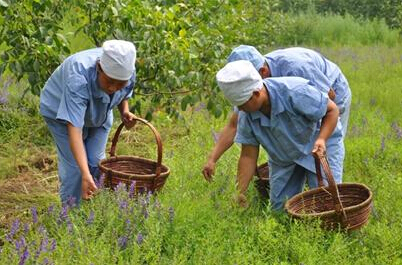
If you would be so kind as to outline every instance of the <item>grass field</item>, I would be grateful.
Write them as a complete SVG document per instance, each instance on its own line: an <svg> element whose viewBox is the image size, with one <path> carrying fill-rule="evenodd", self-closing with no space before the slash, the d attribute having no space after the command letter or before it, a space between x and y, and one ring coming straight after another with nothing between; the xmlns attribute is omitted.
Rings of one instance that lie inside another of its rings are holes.
<svg viewBox="0 0 402 265"><path fill-rule="evenodd" d="M115 193L103 192L92 201L84 203L81 208L67 211L58 207L56 157L54 148L44 123L38 115L38 98L27 97L20 108L16 107L22 85L3 78L0 82L0 95L7 95L7 102L0 106L0 221L2 225L0 236L0 264L16 263L26 257L28 264L44 264L49 261L58 264L319 264L402 264L402 144L402 87L402 47L369 46L354 48L348 47L320 48L321 52L340 66L349 81L353 96L349 129L345 144L346 152L343 181L365 183L374 193L374 205L369 224L359 231L351 233L321 230L318 223L293 222L286 215L272 213L268 205L263 204L253 186L249 187L250 209L240 209L232 201L235 190L235 177L240 147L234 146L222 157L217 166L214 182L208 183L202 178L201 169L208 153L213 147L215 134L227 123L225 119L215 119L201 107L183 112L183 119L171 120L163 113L155 113L153 123L162 134L164 146L164 164L171 168L171 173L162 192L156 197L142 197L137 200L129 199L127 192L120 190ZM119 153L155 158L156 146L149 130L142 128L132 132L124 132L118 148ZM264 152L259 162L267 160Z"/></svg>

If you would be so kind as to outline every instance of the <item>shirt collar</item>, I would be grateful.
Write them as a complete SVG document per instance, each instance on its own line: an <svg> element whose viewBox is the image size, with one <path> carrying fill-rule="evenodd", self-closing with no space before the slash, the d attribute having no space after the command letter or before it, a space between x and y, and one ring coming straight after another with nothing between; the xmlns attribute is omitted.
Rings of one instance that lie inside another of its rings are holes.
<svg viewBox="0 0 402 265"><path fill-rule="evenodd" d="M94 98L102 98L102 102L104 103L108 103L110 102L110 98L108 94L101 89L98 83L98 75L96 69L93 74L91 79L92 81L91 83L92 91Z"/></svg>
<svg viewBox="0 0 402 265"><path fill-rule="evenodd" d="M252 120L260 119L261 125L265 127L271 127L271 126L276 119L277 115L285 110L284 106L281 103L281 99L274 87L269 81L269 78L263 80L264 85L264 89L266 89L268 94L269 94L271 107L271 112L270 117L266 116L265 114L260 111L257 111L250 113Z"/></svg>

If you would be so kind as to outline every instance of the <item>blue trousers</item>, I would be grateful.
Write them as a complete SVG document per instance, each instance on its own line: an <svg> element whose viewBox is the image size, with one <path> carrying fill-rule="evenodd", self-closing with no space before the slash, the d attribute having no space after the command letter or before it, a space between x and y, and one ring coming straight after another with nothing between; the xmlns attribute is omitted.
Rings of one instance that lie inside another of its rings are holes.
<svg viewBox="0 0 402 265"><path fill-rule="evenodd" d="M59 121L44 117L48 127L52 135L57 148L58 160L58 171L60 183L60 196L62 203L67 203L72 197L77 205L80 204L82 179L81 173L74 157L71 151L68 134L67 125ZM110 129L102 126L90 128L86 127L82 128L84 146L86 153L90 172L94 178L99 178L99 171L98 164L101 159L105 158L105 150Z"/></svg>
<svg viewBox="0 0 402 265"><path fill-rule="evenodd" d="M271 206L273 210L283 210L284 204L286 201L295 195L303 191L307 179L308 184L309 183L310 188L318 186L313 184L316 179L316 174L295 163L287 166L280 166L273 164L271 161L269 164L269 171L270 179L269 177L270 187L270 200Z"/></svg>
<svg viewBox="0 0 402 265"><path fill-rule="evenodd" d="M271 206L274 210L281 210L283 207L286 201L295 195L303 191L306 181L310 189L318 187L318 181L315 172L314 160L312 154L304 160L305 166L300 165L296 163L292 163L286 166L276 165L273 161L269 161L270 200ZM343 168L343 164L345 152L342 137L335 137L337 138L328 139L327 144L327 156L332 174L336 183L342 183ZM328 186L327 177L323 171L321 170L323 176L324 184Z"/></svg>

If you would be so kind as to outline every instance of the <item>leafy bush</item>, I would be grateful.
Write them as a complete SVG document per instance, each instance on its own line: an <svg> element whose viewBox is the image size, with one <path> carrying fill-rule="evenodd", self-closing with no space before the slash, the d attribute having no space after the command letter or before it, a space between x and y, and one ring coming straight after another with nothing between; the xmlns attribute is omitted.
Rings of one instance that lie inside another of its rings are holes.
<svg viewBox="0 0 402 265"><path fill-rule="evenodd" d="M136 87L137 97L133 106L134 110L141 113L143 109L144 98L153 103L145 112L146 118L151 119L154 111L161 108L171 115L177 117L180 109L184 110L189 106L193 106L202 99L207 101L207 108L217 117L222 115L224 102L214 80L215 73L225 61L225 57L233 47L243 43L258 45L265 42L264 37L272 35L281 16L273 13L267 1L231 1L229 5L223 0L205 1L189 1L185 3L178 3L170 1L139 1L133 0L117 1L113 0L101 1L60 1L18 1L7 6L3 0L1 8L4 17L1 29L2 42L7 48L2 54L2 72L7 67L13 75L20 79L27 74L32 93L37 95L49 75L69 52L70 42L64 37L63 26L68 24L76 34L84 33L95 46L100 46L104 40L112 38L132 40L138 48L137 70L139 79Z"/></svg>
<svg viewBox="0 0 402 265"><path fill-rule="evenodd" d="M11 75L15 76L18 81L23 78L27 78L30 86L26 91L30 88L32 93L38 95L45 81L59 64L63 57L70 52L68 42L63 34L61 34L62 28L60 22L63 18L67 10L64 0L27 1L11 0L11 1L0 1L0 45L5 45L5 50L1 49L0 64L0 76L8 68Z"/></svg>

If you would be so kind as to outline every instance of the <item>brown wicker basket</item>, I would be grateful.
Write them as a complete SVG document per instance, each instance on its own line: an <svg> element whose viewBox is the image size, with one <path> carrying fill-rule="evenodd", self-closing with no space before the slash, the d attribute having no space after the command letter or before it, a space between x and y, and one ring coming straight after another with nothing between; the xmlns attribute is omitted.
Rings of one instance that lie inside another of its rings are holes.
<svg viewBox="0 0 402 265"><path fill-rule="evenodd" d="M160 135L154 127L146 120L137 117L134 119L141 122L149 127L152 131L154 133L157 145L157 161L153 161L148 159L134 156L119 156L115 155L116 147L120 133L124 125L123 123L119 126L113 138L111 148L109 153L111 158L104 159L99 162L100 171L105 174L105 186L113 188L120 183L125 183L128 187L135 180L135 193L139 192L150 191L154 192L161 189L170 173L170 169L162 164L162 143Z"/></svg>
<svg viewBox="0 0 402 265"><path fill-rule="evenodd" d="M320 218L324 227L330 229L335 229L339 226L345 230L355 230L365 225L368 221L372 206L372 193L368 187L362 184L354 183L350 183L336 184L331 173L327 158L324 156L316 159L316 170L319 183L319 187L311 190L300 193L294 196L285 203L285 208L289 215L295 218L301 219L316 218ZM329 185L324 188L321 172L321 164L327 177Z"/></svg>
<svg viewBox="0 0 402 265"><path fill-rule="evenodd" d="M262 200L263 198L264 200L269 199L269 192L270 188L269 183L269 175L268 173L269 169L268 164L267 162L256 167L255 175L256 177L254 183L255 186Z"/></svg>

